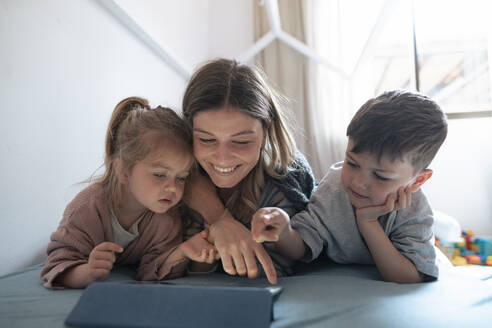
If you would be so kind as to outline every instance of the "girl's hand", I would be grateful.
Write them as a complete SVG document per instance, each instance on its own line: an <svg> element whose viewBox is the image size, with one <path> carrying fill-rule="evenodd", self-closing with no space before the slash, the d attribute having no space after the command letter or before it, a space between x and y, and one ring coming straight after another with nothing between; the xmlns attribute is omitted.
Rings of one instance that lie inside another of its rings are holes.
<svg viewBox="0 0 492 328"><path fill-rule="evenodd" d="M400 187L397 192L398 198L395 202L395 195L393 194L388 195L387 199L385 204L378 206L371 206L357 209L356 212L357 221L360 223L377 221L379 216L381 216L393 211L403 209L411 205L411 196L412 192L410 187Z"/></svg>
<svg viewBox="0 0 492 328"><path fill-rule="evenodd" d="M182 243L179 247L184 256L196 262L203 262L211 264L220 258L219 254L213 244L209 243L207 240L208 234L208 230L203 230L203 231L195 235L186 241Z"/></svg>
<svg viewBox="0 0 492 328"><path fill-rule="evenodd" d="M238 274L242 276L246 275L250 278L256 278L258 274L258 267L256 263L257 258L264 270L269 282L275 284L277 279L274 265L269 255L265 250L262 245L253 240L251 232L242 224L233 218L227 217L221 219L210 226L210 235L209 239L214 243L220 255L224 271L231 275Z"/></svg>
<svg viewBox="0 0 492 328"><path fill-rule="evenodd" d="M288 214L283 210L279 208L273 207L268 207L264 208L260 208L253 216L251 225L251 229L253 238L256 242L261 243L265 241L269 241L274 242L278 241L280 236L285 229L290 223L290 219Z"/></svg>
<svg viewBox="0 0 492 328"><path fill-rule="evenodd" d="M89 256L88 263L88 270L89 276L91 281L102 281L106 279L109 275L114 263L116 259L115 252L119 253L123 252L123 248L115 243L109 242L104 242L97 245L91 252Z"/></svg>

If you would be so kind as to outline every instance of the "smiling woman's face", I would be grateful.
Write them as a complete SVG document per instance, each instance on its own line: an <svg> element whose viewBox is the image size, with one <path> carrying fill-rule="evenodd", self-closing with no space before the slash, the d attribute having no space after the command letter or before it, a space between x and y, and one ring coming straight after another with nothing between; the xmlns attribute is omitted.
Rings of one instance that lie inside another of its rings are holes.
<svg viewBox="0 0 492 328"><path fill-rule="evenodd" d="M215 185L220 188L232 188L245 178L258 162L265 135L261 122L235 108L225 107L227 108L213 109L199 112L193 118L193 146L196 159L208 174Z"/></svg>

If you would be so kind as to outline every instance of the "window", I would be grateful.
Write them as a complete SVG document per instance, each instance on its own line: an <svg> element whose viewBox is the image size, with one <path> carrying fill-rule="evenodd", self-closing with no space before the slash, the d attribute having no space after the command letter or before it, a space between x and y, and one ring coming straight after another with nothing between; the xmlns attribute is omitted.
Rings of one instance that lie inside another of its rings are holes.
<svg viewBox="0 0 492 328"><path fill-rule="evenodd" d="M418 86L419 90L437 100L448 113L473 113L477 114L491 111L491 88L490 51L491 43L490 6L488 1L459 1L415 0L415 28L416 48L418 56L417 67Z"/></svg>
<svg viewBox="0 0 492 328"><path fill-rule="evenodd" d="M358 30L359 33L367 35L366 40L352 74L354 102L376 95L385 90L402 88L420 91L436 100L447 113L449 118L492 116L492 72L490 66L492 59L492 25L487 16L491 11L491 4L485 0L457 1L431 0L373 2L373 10L379 13L371 29ZM343 7L345 1L341 3L340 17L341 21L354 19L360 13L354 13L353 4L347 3L347 8ZM362 17L357 18L368 20L370 12L365 10ZM353 44L352 49L348 48L344 51L353 51L361 46ZM342 39L351 37L342 29Z"/></svg>

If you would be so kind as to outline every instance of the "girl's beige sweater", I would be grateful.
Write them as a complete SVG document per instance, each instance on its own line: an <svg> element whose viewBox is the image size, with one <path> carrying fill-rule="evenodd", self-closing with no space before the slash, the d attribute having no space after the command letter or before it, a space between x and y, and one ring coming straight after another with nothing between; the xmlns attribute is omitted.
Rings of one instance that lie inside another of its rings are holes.
<svg viewBox="0 0 492 328"><path fill-rule="evenodd" d="M83 190L72 200L66 208L58 228L51 236L47 249L48 258L40 275L46 288L64 288L56 283L56 278L63 272L72 267L88 262L89 254L96 245L106 241L114 242L113 235L109 202L109 198L105 189L99 183L94 183ZM132 265L137 265L136 280L158 280L182 276L186 270L188 261L185 259L172 263L166 259L182 241L182 232L180 219L176 211L171 210L164 214L149 212L145 214L139 225L139 236L128 245L121 254L117 255L115 266Z"/></svg>

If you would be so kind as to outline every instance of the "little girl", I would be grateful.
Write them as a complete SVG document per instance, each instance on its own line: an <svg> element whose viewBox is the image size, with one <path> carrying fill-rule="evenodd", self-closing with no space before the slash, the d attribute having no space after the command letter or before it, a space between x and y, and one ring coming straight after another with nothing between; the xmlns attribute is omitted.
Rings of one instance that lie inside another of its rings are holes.
<svg viewBox="0 0 492 328"><path fill-rule="evenodd" d="M47 288L83 288L92 282L106 279L114 265L138 264L136 280L155 280L178 277L186 271L188 260L212 263L217 255L215 247L206 241L207 233L202 232L183 242L180 218L175 206L182 198L185 182L193 162L191 132L185 122L171 109L160 107L151 109L145 99L134 97L122 100L114 109L106 136L105 174L79 193L67 207L58 228L51 236L51 240L47 248L48 257L40 276Z"/></svg>

